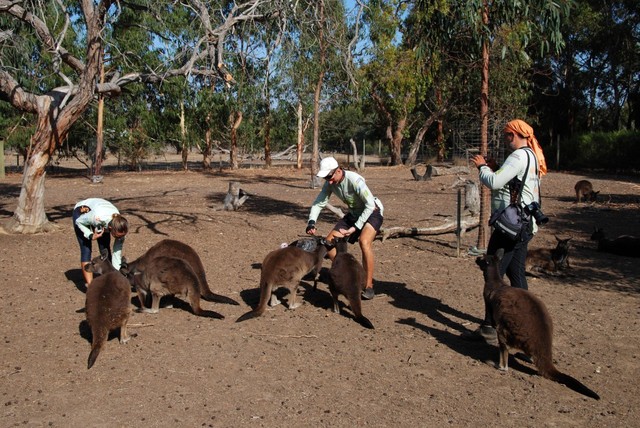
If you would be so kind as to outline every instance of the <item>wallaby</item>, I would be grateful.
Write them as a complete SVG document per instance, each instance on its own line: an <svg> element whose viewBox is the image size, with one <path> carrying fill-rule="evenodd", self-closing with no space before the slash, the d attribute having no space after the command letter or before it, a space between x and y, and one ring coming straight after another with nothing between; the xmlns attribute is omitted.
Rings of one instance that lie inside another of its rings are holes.
<svg viewBox="0 0 640 428"><path fill-rule="evenodd" d="M599 395L571 376L557 370L553 364L552 353L552 343L553 329L552 320L544 303L530 292L526 290L509 286L501 277L499 265L505 252L500 248L495 255L487 255L477 258L476 262L482 270L485 282L483 296L489 310L493 325L496 330L500 350L499 369L508 371L508 362L509 348L518 349L531 357L538 370L539 374L544 377L565 385L575 391L592 398L599 399Z"/></svg>
<svg viewBox="0 0 640 428"><path fill-rule="evenodd" d="M336 254L329 272L330 275L329 288L333 301L333 312L340 313L338 297L341 294L346 297L357 322L367 328L374 329L373 323L362 314L361 294L364 290L366 285L366 274L362 265L353 255L348 253L347 247L348 247L347 237L335 238L333 242L336 248Z"/></svg>
<svg viewBox="0 0 640 428"><path fill-rule="evenodd" d="M598 241L597 251L610 253L618 255L633 257L640 257L640 238L629 235L621 235L614 239L607 239L603 228L595 227L590 239Z"/></svg>
<svg viewBox="0 0 640 428"><path fill-rule="evenodd" d="M87 290L85 306L86 318L92 333L92 347L88 359L88 370L93 366L101 350L108 338L109 332L118 328L120 329L119 341L122 345L131 339L127 333L127 323L131 313L130 297L131 293L129 281L119 272L114 268L108 259L108 250L104 249L99 256L94 258L83 268L88 272L92 272L100 275L93 279Z"/></svg>
<svg viewBox="0 0 640 428"><path fill-rule="evenodd" d="M593 192L593 186L591 182L587 180L581 180L576 183L574 187L576 195L576 202L580 203L583 197L587 200L594 202L597 200L597 197L600 192Z"/></svg>
<svg viewBox="0 0 640 428"><path fill-rule="evenodd" d="M261 266L260 287L260 299L257 307L238 318L236 322L240 322L252 318L261 316L268 306L275 306L280 303L273 291L280 286L289 288L288 309L294 309L301 305L296 302L297 289L302 278L313 271L314 277L314 288L317 288L317 278L324 258L327 252L327 243L324 238L315 238L317 243L314 251L307 251L297 246L289 246L271 251L264 259Z"/></svg>
<svg viewBox="0 0 640 428"><path fill-rule="evenodd" d="M198 278L198 287L201 297L206 300L221 303L239 305L239 303L228 297L213 293L208 284L203 264L200 258L194 249L189 245L176 240L164 239L154 245L142 256L130 263L125 263L120 271L126 275L132 270L147 271L147 266L154 259L161 256L183 259L191 268Z"/></svg>
<svg viewBox="0 0 640 428"><path fill-rule="evenodd" d="M570 268L569 259L569 251L570 245L569 241L573 238L561 239L556 236L557 244L554 249L533 249L528 251L526 259L526 273L536 277L538 272L550 275L556 275L562 270Z"/></svg>
<svg viewBox="0 0 640 428"><path fill-rule="evenodd" d="M138 267L130 268L127 278L136 289L140 303L142 312L153 313L159 313L160 298L167 295L181 295L187 298L195 315L214 318L223 319L223 315L213 311L203 310L200 305L200 292L198 288L199 281L198 277L189 264L184 260L179 258L159 256L147 262L144 271L140 271ZM145 307L146 296L150 293L152 297L151 309Z"/></svg>

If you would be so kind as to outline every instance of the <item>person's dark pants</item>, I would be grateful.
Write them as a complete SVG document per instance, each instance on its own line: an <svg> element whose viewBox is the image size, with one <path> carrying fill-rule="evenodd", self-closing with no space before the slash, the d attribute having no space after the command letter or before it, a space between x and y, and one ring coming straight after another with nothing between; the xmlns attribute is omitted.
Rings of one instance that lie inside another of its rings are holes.
<svg viewBox="0 0 640 428"><path fill-rule="evenodd" d="M73 215L72 215L74 231L80 247L81 257L81 263L83 263L91 261L92 249L92 241L86 238L76 223L77 218L82 214L80 211L81 207L74 208ZM111 260L110 235L108 229L105 229L103 235L97 240L100 251L107 248L109 260Z"/></svg>
<svg viewBox="0 0 640 428"><path fill-rule="evenodd" d="M528 234L522 241L514 241L499 232L494 230L490 238L487 249L487 255L494 255L501 247L504 251L504 255L501 261L500 268L500 274L502 277L506 274L512 287L521 288L527 290L528 285L525 273L525 266L528 249L528 244L534 235ZM483 325L493 325L492 315L487 301L485 301L485 317Z"/></svg>
<svg viewBox="0 0 640 428"><path fill-rule="evenodd" d="M333 230L339 231L341 229L348 229L356 224L357 220L351 213L347 213L346 215L339 220L333 228ZM366 222L370 224L377 232L379 232L383 223L383 218L379 210L376 206L376 208L369 217ZM352 244L357 243L362 231L356 228L355 232L349 236L348 242Z"/></svg>

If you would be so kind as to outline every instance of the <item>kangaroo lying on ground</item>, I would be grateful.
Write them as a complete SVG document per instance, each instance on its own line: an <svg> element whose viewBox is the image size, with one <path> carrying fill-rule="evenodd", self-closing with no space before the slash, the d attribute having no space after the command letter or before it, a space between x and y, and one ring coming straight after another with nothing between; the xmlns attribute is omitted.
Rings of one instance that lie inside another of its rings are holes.
<svg viewBox="0 0 640 428"><path fill-rule="evenodd" d="M504 252L501 248L494 256L487 255L477 258L476 262L482 270L485 282L483 296L491 315L493 324L496 329L500 352L499 370L508 371L508 362L509 348L520 350L532 358L541 376L565 385L575 391L592 398L599 399L599 395L574 378L557 370L553 364L552 353L552 341L553 331L552 320L543 302L529 291L509 286L501 279L499 265Z"/></svg>
<svg viewBox="0 0 640 428"><path fill-rule="evenodd" d="M128 272L127 276L131 284L135 286L140 303L142 312L153 313L158 313L161 297L168 295L181 295L187 298L195 315L214 318L223 319L223 315L213 311L203 310L200 305L200 292L198 288L199 281L198 277L191 267L185 260L173 257L159 256L147 262L144 271L140 271L137 266L133 268L127 267ZM151 309L145 307L146 296L150 293L152 297Z"/></svg>
<svg viewBox="0 0 640 428"><path fill-rule="evenodd" d="M108 259L108 250L103 250L100 256L94 258L83 268L88 272L100 275L93 279L87 290L85 303L86 319L91 329L92 335L92 347L88 359L88 370L93 366L101 350L108 338L109 332L118 328L120 329L119 342L124 345L130 338L127 333L127 323L131 313L130 298L131 293L129 281L119 272L114 268Z"/></svg>
<svg viewBox="0 0 640 428"><path fill-rule="evenodd" d="M164 239L152 246L145 254L134 261L125 265L121 268L121 272L127 275L131 270L146 271L149 263L154 259L161 256L182 259L189 265L197 277L197 284L200 295L203 299L214 302L238 305L239 303L228 297L213 293L208 284L203 264L200 258L196 252L191 246L176 240Z"/></svg>
<svg viewBox="0 0 640 428"><path fill-rule="evenodd" d="M557 244L554 249L533 249L528 251L526 259L526 273L536 277L540 273L551 275L558 275L561 270L570 268L569 261L569 251L570 245L569 241L573 238L561 239L556 236Z"/></svg>
<svg viewBox="0 0 640 428"><path fill-rule="evenodd" d="M603 228L595 227L590 239L598 241L597 251L610 253L618 255L633 257L640 257L640 238L629 235L623 235L616 237L618 238L610 239L606 238L605 232Z"/></svg>
<svg viewBox="0 0 640 428"><path fill-rule="evenodd" d="M581 180L576 183L574 187L576 195L576 203L582 202L581 201L584 196L586 202L587 199L592 202L595 202L597 199L597 197L600 192L594 192L592 183L587 180Z"/></svg>
<svg viewBox="0 0 640 428"><path fill-rule="evenodd" d="M329 272L330 276L329 288L333 299L333 312L340 313L338 297L341 294L346 297L357 322L367 328L374 329L373 323L362 314L361 294L364 290L366 285L366 274L362 265L353 255L347 252L348 238L334 238L334 242L337 251Z"/></svg>
<svg viewBox="0 0 640 428"><path fill-rule="evenodd" d="M307 251L297 246L289 246L271 251L262 262L260 281L260 300L257 307L238 318L236 322L240 322L252 318L261 316L268 306L275 306L280 303L273 291L280 286L289 288L288 309L294 309L301 305L296 302L297 289L302 278L313 271L314 277L314 289L317 285L317 278L324 258L327 252L327 243L324 238L316 238L316 245L314 251Z"/></svg>

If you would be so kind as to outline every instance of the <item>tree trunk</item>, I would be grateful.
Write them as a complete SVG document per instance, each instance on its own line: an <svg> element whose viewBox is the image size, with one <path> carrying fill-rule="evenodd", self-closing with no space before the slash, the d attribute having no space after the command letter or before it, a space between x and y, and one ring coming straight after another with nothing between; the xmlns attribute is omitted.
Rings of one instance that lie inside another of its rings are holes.
<svg viewBox="0 0 640 428"><path fill-rule="evenodd" d="M298 170L302 169L303 159L304 138L303 125L303 116L302 118L303 113L302 102L298 100L297 113L297 121L298 119L297 127L298 131L297 132L297 146L296 155L297 153L296 161L296 165Z"/></svg>
<svg viewBox="0 0 640 428"><path fill-rule="evenodd" d="M320 98L325 70L325 60L326 50L324 36L324 26L325 22L324 11L324 0L320 0L317 5L318 9L318 29L319 27L318 37L320 50L319 67L319 72L314 93L314 114L313 137L312 160L311 164L312 186L314 189L317 184L316 180L317 180L316 174L318 170L319 152L319 124Z"/></svg>
<svg viewBox="0 0 640 428"><path fill-rule="evenodd" d="M360 167L358 159L358 152L356 143L351 137L350 142L350 143L352 147L353 155L353 163L357 171L360 172Z"/></svg>
<svg viewBox="0 0 640 428"><path fill-rule="evenodd" d="M480 113L481 119L481 139L480 154L486 158L488 149L488 107L489 85L489 41L485 38L482 44L482 73ZM490 194L489 189L485 186L481 186L481 204L479 220L479 230L477 244L477 249L486 249L488 242L488 221L490 214ZM489 17L489 11L488 0L483 0L482 18L485 25L488 25Z"/></svg>
<svg viewBox="0 0 640 428"><path fill-rule="evenodd" d="M185 116L184 102L182 99L180 105L181 109L180 114L180 128L181 132L182 148L181 152L182 156L182 167L184 171L188 171L188 146L187 142Z"/></svg>
<svg viewBox="0 0 640 428"><path fill-rule="evenodd" d="M45 111L40 111L38 117L38 128L31 139L33 149L30 156L24 166L23 179L17 207L12 218L6 223L6 232L29 234L52 231L58 229L54 224L50 223L45 213L44 200L46 168L48 164L53 150L57 146L54 140L55 134L50 126L49 115L49 110L46 105ZM68 128L62 128L63 132L62 138L66 138Z"/></svg>
<svg viewBox="0 0 640 428"><path fill-rule="evenodd" d="M264 144L265 166L268 168L272 166L272 160L271 149L270 142L271 144L270 133L270 109L268 91L267 89L267 95L266 114L264 126Z"/></svg>
<svg viewBox="0 0 640 428"><path fill-rule="evenodd" d="M401 148L404 134L404 130L406 126L407 121L406 116L397 121L396 127L393 133L391 144L391 165L402 165Z"/></svg>
<svg viewBox="0 0 640 428"><path fill-rule="evenodd" d="M243 115L241 111L234 111L231 116L231 132L230 163L231 169L238 169L239 165L237 151L238 153L237 142L237 131L243 119Z"/></svg>
<svg viewBox="0 0 640 428"><path fill-rule="evenodd" d="M211 168L210 160L212 143L211 132L211 126L210 124L211 120L211 116L208 112L206 120L207 127L205 131L205 141L204 146L202 150L203 158L203 167L205 170Z"/></svg>
<svg viewBox="0 0 640 428"><path fill-rule="evenodd" d="M104 134L103 130L104 114L104 95L99 93L98 98L97 123L96 138L95 161L94 170L92 180L95 183L101 182L101 169L103 158ZM100 68L100 83L103 84L105 75L104 70L104 63L101 61Z"/></svg>

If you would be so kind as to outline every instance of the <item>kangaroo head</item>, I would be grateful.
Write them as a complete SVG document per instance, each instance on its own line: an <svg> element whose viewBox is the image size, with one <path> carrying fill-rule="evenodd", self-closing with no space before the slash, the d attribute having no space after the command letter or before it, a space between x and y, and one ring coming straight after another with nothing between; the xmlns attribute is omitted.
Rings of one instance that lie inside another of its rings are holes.
<svg viewBox="0 0 640 428"><path fill-rule="evenodd" d="M110 271L111 264L108 259L109 253L107 249L102 249L100 255L92 259L88 264L84 266L84 271L100 274Z"/></svg>

